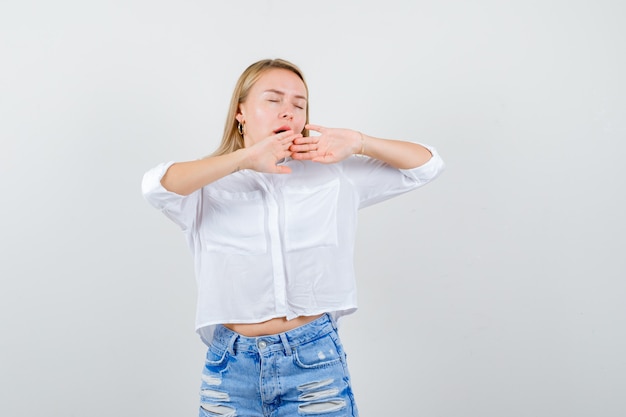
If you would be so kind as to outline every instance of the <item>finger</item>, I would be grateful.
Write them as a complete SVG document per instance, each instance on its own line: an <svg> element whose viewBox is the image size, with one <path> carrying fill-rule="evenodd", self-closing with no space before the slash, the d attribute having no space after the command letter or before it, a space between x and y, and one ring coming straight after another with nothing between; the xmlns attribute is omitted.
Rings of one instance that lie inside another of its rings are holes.
<svg viewBox="0 0 626 417"><path fill-rule="evenodd" d="M315 131L321 133L325 128L325 127L318 125L310 124L305 125L305 127L306 129Z"/></svg>
<svg viewBox="0 0 626 417"><path fill-rule="evenodd" d="M307 144L317 144L319 141L319 136L311 137L312 136L306 137L301 136L295 139L294 140L294 144L300 145Z"/></svg>
<svg viewBox="0 0 626 417"><path fill-rule="evenodd" d="M303 137L301 133L297 133L293 135L288 138L292 141L299 139Z"/></svg>
<svg viewBox="0 0 626 417"><path fill-rule="evenodd" d="M282 142L291 140L290 138L294 136L296 136L299 134L293 134L295 133L291 130L287 130L276 134L270 137L274 138L278 141L282 143Z"/></svg>
<svg viewBox="0 0 626 417"><path fill-rule="evenodd" d="M286 130L279 133L277 133L274 135L280 139L290 136L294 134L293 130L289 129L290 130Z"/></svg>
<svg viewBox="0 0 626 417"><path fill-rule="evenodd" d="M290 135L280 139L280 143L284 145L285 144L290 144L295 140L302 137L302 135L298 133L299 134L293 134L293 133Z"/></svg>
<svg viewBox="0 0 626 417"><path fill-rule="evenodd" d="M310 152L317 151L318 149L318 145L313 143L308 143L304 144L294 144L289 147L289 150L293 152Z"/></svg>
<svg viewBox="0 0 626 417"><path fill-rule="evenodd" d="M311 160L315 157L317 153L315 152L292 152L291 157L295 160Z"/></svg>
<svg viewBox="0 0 626 417"><path fill-rule="evenodd" d="M295 142L288 148L292 151L300 152L304 152L309 151L313 149L317 149L317 144L307 142L303 143L299 143Z"/></svg>

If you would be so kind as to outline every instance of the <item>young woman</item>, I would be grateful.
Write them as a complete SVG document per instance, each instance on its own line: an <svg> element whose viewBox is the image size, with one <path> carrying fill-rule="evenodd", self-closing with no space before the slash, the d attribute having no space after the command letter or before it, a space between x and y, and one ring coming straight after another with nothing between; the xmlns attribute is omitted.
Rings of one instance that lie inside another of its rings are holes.
<svg viewBox="0 0 626 417"><path fill-rule="evenodd" d="M196 161L162 163L145 174L142 186L146 199L181 227L194 256L198 293L196 329L209 348L202 378L200 416L295 416L300 415L357 416L346 360L336 329L336 319L357 310L353 250L357 219L357 210L417 188L436 178L444 166L434 148L409 142L376 138L354 130L330 128L309 124L308 89L300 69L286 61L277 59L255 62L242 73L233 93L221 146L213 155Z"/></svg>

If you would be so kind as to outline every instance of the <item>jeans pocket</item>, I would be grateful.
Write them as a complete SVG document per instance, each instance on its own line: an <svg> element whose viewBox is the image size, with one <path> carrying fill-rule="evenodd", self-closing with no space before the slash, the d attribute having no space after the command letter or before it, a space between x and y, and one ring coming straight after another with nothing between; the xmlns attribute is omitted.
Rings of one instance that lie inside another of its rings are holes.
<svg viewBox="0 0 626 417"><path fill-rule="evenodd" d="M226 369L228 364L229 354L228 350L222 349L215 346L211 345L208 349L205 360L205 365L203 373L205 375L210 375L219 374L223 373Z"/></svg>
<svg viewBox="0 0 626 417"><path fill-rule="evenodd" d="M337 365L341 363L341 354L338 350L334 340L330 333L320 338L298 346L294 350L294 363L298 366L305 369L320 368Z"/></svg>

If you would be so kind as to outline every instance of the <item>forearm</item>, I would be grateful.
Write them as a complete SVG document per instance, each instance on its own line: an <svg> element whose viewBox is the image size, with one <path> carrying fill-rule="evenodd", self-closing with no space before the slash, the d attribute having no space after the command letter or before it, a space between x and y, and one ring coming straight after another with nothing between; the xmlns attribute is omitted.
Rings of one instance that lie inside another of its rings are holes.
<svg viewBox="0 0 626 417"><path fill-rule="evenodd" d="M396 140L376 138L363 134L362 141L359 146L357 153L362 153L367 156L380 160L398 169L410 169L418 167L429 161L432 156L431 152L425 147L415 143Z"/></svg>
<svg viewBox="0 0 626 417"><path fill-rule="evenodd" d="M241 149L225 155L213 156L198 160L192 161L175 163L169 168L161 180L162 186L169 191L182 195L188 195L204 186L222 178L232 173L245 168L246 158L245 149Z"/></svg>

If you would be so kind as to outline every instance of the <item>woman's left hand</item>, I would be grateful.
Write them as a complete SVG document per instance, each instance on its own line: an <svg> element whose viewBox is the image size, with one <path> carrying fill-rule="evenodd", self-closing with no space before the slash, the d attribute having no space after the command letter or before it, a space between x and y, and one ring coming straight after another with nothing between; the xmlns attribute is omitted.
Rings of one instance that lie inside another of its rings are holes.
<svg viewBox="0 0 626 417"><path fill-rule="evenodd" d="M358 152L362 149L362 135L358 132L350 129L328 128L316 125L307 124L305 127L309 130L320 133L316 136L301 137L294 140L292 145L289 149L292 153L291 158L298 160L311 160L315 162L326 163L334 163L339 162Z"/></svg>

